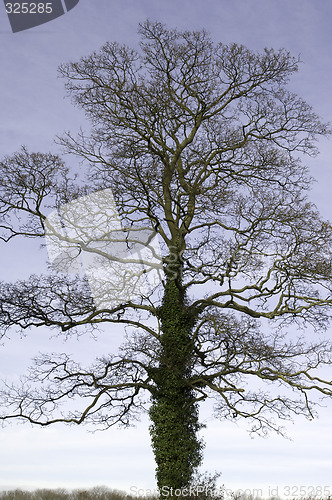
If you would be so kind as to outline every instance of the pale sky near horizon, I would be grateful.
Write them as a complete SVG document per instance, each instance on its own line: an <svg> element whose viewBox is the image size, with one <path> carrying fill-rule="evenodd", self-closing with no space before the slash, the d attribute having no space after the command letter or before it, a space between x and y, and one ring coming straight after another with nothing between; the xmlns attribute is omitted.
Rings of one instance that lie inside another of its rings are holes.
<svg viewBox="0 0 332 500"><path fill-rule="evenodd" d="M303 60L299 72L292 80L292 88L312 105L323 121L332 121L331 83L332 79L332 2L328 0L170 0L80 0L79 4L67 14L47 24L19 33L12 34L2 1L0 5L0 158L17 150L23 145L34 151L59 150L53 142L56 135L69 129L75 132L84 121L83 114L65 98L64 82L57 78L57 68L61 63L73 61L96 50L108 40L137 46L137 25L148 17L182 29L207 29L215 41L241 43L255 50L284 47ZM103 485L133 492L155 488L153 455L150 446L147 421L144 417L135 428L89 433L87 427L66 427L59 425L45 429L15 424L0 430L0 490L9 487L35 488L40 487L82 488ZM321 411L321 418L310 422L300 418L287 427L292 442L278 436L251 439L244 424L211 420L208 409L202 410L202 418L208 425L202 434L206 444L203 470L222 472L220 482L228 489L262 490L265 496L276 493L287 498L303 495L332 493L332 458L331 453L332 433L331 404ZM52 341L48 342L47 331L33 332L22 340L15 337L0 346L0 377L23 371L25 363L39 351L52 350ZM318 144L321 154L307 162L316 181L312 191L312 197L324 217L332 220L331 181L332 140L323 139ZM31 270L38 269L40 257L29 242L21 248L16 244L0 249L1 281L30 274ZM112 350L107 333L96 343L85 339L69 341L60 348L79 354L92 356L104 349Z"/></svg>

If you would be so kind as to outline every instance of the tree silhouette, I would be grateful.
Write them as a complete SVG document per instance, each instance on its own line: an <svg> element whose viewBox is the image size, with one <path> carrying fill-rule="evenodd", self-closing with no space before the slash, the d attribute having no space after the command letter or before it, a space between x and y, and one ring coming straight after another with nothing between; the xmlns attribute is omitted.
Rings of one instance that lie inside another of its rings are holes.
<svg viewBox="0 0 332 500"><path fill-rule="evenodd" d="M306 196L312 180L303 162L304 154L316 155L315 138L331 133L306 102L287 89L287 82L300 63L284 50L256 53L236 44L213 44L207 33L172 30L148 20L140 26L140 52L116 43L106 43L99 52L59 68L72 98L91 120L91 132L68 133L59 140L66 152L79 157L83 162L77 179L58 155L27 152L25 148L2 161L0 198L2 239L3 243L18 235L46 238L53 268L47 273L21 282L1 284L0 317L2 331L42 326L73 332L121 325L131 328L119 352L98 359L86 369L65 355L40 355L20 386L3 383L1 420L20 419L44 426L55 422L88 423L106 428L116 424L128 425L139 411L149 411L152 444L157 466L158 487L186 488L201 461L203 445L198 436L200 402L213 398L217 418L247 418L253 432L265 433L270 429L282 432L279 421L301 414L311 418L315 412L311 394L332 397L332 381L323 379L319 367L331 364L331 345L327 341L307 338L305 330L295 337L291 329L295 325L324 329L328 324L331 302L331 226L321 218Z"/></svg>

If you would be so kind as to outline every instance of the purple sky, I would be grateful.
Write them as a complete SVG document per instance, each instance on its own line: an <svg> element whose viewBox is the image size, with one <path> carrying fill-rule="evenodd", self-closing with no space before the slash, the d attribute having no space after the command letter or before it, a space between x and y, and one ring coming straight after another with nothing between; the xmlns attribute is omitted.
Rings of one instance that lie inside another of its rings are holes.
<svg viewBox="0 0 332 500"><path fill-rule="evenodd" d="M67 14L49 23L27 31L12 34L2 1L0 5L0 66L1 70L0 97L0 140L1 156L12 153L24 145L35 151L58 151L53 138L66 130L76 131L84 122L83 114L65 98L64 82L56 77L58 64L75 60L96 50L108 40L137 45L137 24L148 17L182 29L207 29L215 41L242 43L253 49L286 47L295 56L300 54L304 63L292 81L292 88L311 104L324 121L332 121L331 83L332 79L332 32L331 28L332 4L329 0L176 0L81 0L79 4ZM13 425L0 431L0 489L7 487L87 487L99 485L123 489L138 488L151 489L155 487L153 458L150 446L147 421L143 419L136 428L125 430L115 428L103 433L89 433L85 427L56 427L44 429ZM208 409L201 413L208 425L203 434L206 442L204 469L222 472L221 482L229 489L263 489L264 495L277 492L268 490L277 486L279 495L291 498L300 492L299 487L303 486L302 494L320 494L318 487L327 487L332 495L332 461L331 454L332 430L331 405L321 411L321 419L311 422L298 418L288 431L293 442L274 435L267 440L250 438L244 425L211 420ZM60 344L60 349L85 356L111 349L117 338L110 342L107 333L97 343L85 338L79 342L72 340L63 345L58 339L49 341L45 330L32 333L22 340L15 337L0 347L0 377L23 371L28 359L40 351L50 351ZM320 157L307 160L316 181L311 195L323 216L331 219L332 143L326 139L319 143ZM41 256L35 252L35 246L28 242L22 247L17 243L7 247L1 246L1 279L26 276L39 269Z"/></svg>

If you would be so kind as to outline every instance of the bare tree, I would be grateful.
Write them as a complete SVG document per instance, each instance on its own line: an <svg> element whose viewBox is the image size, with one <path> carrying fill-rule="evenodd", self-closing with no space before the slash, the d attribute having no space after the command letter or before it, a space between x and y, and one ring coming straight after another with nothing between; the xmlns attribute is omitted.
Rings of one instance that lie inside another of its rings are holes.
<svg viewBox="0 0 332 500"><path fill-rule="evenodd" d="M304 101L286 88L288 80L298 68L298 61L284 50L255 53L240 45L213 44L206 32L181 32L147 21L138 28L141 38L140 52L114 43L106 43L99 52L61 68L70 95L91 121L91 133L67 134L59 140L66 151L83 160L78 179L73 177L58 155L30 153L25 149L1 161L1 238L5 242L18 235L49 238L54 268L48 274L13 283L1 283L0 314L1 329L46 326L68 332L112 327L112 323L131 328L119 353L96 360L94 365L85 369L65 355L40 355L20 387L3 383L1 420L22 419L40 425L87 422L107 428L115 424L129 424L139 411L149 408L152 444L157 464L157 479L160 490L164 487L182 488L188 485L203 456L199 437L198 403L213 397L217 415L220 419L242 417L251 422L253 432L265 433L270 429L283 432L278 422L296 414L313 418L315 394L331 398L332 382L323 378L319 367L331 364L331 345L326 341L293 334L291 328L311 324L319 331L327 326L331 302L331 225L323 220L305 196L312 180L301 160L305 154L316 155L315 139L331 133ZM143 277L148 279L149 286L141 288Z"/></svg>

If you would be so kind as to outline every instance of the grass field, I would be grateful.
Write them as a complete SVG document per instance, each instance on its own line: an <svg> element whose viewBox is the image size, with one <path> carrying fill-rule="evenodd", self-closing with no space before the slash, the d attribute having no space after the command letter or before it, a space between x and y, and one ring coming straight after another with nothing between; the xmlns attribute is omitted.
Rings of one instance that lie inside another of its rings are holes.
<svg viewBox="0 0 332 500"><path fill-rule="evenodd" d="M159 497L143 497L133 496L121 491L108 489L104 487L98 487L88 490L76 490L70 491L63 489L41 489L33 491L26 491L19 489L4 491L0 491L0 500L157 500ZM231 495L230 500L263 500L259 498L255 498L251 495L238 495L235 493ZM289 498L288 500L323 500L323 498L313 497L304 498L296 497L296 499ZM213 497L204 496L200 497L196 496L196 500L212 500ZM273 497L268 500L281 500L276 497ZM332 500L332 497L325 497L324 500Z"/></svg>
<svg viewBox="0 0 332 500"><path fill-rule="evenodd" d="M112 490L102 487L97 487L90 490L80 490L68 491L64 489L58 489L54 490L50 489L43 489L32 491L24 491L19 489L4 491L0 492L0 500L134 500L134 497L130 496L123 492ZM136 500L139 498L135 497Z"/></svg>
<svg viewBox="0 0 332 500"><path fill-rule="evenodd" d="M64 489L58 489L54 490L50 489L42 489L34 491L24 491L19 489L0 492L0 500L134 500L134 497L130 496L123 492L112 490L102 487L97 487L90 490L80 490L68 491ZM136 500L139 498L135 497Z"/></svg>

